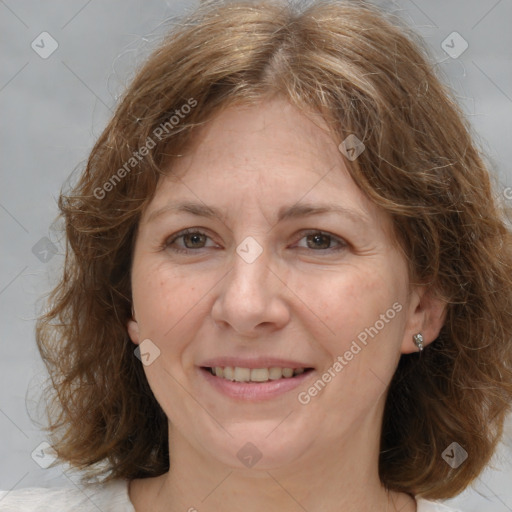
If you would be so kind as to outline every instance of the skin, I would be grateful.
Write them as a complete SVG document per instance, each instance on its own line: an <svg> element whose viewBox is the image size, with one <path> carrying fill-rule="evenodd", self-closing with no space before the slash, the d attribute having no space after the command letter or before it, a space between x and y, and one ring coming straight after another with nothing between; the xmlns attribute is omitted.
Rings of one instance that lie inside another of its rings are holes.
<svg viewBox="0 0 512 512"><path fill-rule="evenodd" d="M135 345L149 338L161 353L145 370L150 386L169 419L170 471L162 476L130 482L130 497L137 511L217 510L343 512L386 510L416 511L416 501L408 494L387 492L378 478L379 437L387 388L402 354L418 351L411 337L421 331L426 345L437 337L444 320L444 308L425 287L410 284L405 259L393 241L390 219L363 195L349 175L336 141L319 117L305 115L283 99L273 97L253 106L230 106L199 131L194 149L172 164L172 174L160 181L155 195L141 219L135 244L132 273L134 317L126 326ZM223 356L269 356L303 361L315 369L301 387L265 401L251 402L224 396L202 377L197 366L208 358ZM297 401L298 392L306 390L350 347L353 340L397 302L402 308L306 406ZM350 209L354 217L332 213L275 221L280 207L328 202ZM186 200L220 209L224 220L168 211L149 219L170 202ZM263 251L253 263L247 263L235 250L248 235L256 239ZM249 441L263 456L252 468L245 467L236 454ZM172 239L185 228L192 228L208 236ZM319 240L306 229L331 235Z"/></svg>

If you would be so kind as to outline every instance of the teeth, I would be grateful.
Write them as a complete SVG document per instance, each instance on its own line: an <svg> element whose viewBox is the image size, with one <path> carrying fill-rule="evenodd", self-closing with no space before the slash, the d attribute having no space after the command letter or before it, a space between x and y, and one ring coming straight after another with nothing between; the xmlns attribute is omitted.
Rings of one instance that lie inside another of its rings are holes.
<svg viewBox="0 0 512 512"><path fill-rule="evenodd" d="M272 380L276 380L282 378L282 369L278 367L273 367L269 369L269 379Z"/></svg>
<svg viewBox="0 0 512 512"><path fill-rule="evenodd" d="M269 380L269 370L265 368L261 368L263 369L252 369L251 372L250 376L250 380L254 382L264 382Z"/></svg>
<svg viewBox="0 0 512 512"><path fill-rule="evenodd" d="M251 374L251 370L248 368L235 367L234 370L234 380L240 382L246 382L250 381Z"/></svg>
<svg viewBox="0 0 512 512"><path fill-rule="evenodd" d="M283 368L282 373L284 378L289 378L293 376L293 369L291 368Z"/></svg>
<svg viewBox="0 0 512 512"><path fill-rule="evenodd" d="M304 373L305 369L300 367L296 369L275 367L250 369L241 367L215 367L210 370L212 374L225 379L238 382L266 382L270 380L277 380L283 378L289 378Z"/></svg>

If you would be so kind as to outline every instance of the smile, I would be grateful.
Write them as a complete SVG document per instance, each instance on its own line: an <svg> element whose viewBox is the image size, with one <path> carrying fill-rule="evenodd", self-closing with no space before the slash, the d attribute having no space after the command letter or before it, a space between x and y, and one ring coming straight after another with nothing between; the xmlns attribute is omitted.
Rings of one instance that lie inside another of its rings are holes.
<svg viewBox="0 0 512 512"><path fill-rule="evenodd" d="M218 367L205 368L214 376L233 382L251 382L258 383L277 380L285 378L292 378L311 370L310 368L283 368L279 367L257 368L231 367L232 366Z"/></svg>
<svg viewBox="0 0 512 512"><path fill-rule="evenodd" d="M315 376L315 368L301 367L296 368L273 366L265 367L260 363L259 367L253 368L233 366L198 366L199 373L209 386L209 387L222 395L238 401L249 402L255 402L273 399L286 394L300 386L304 386L306 382Z"/></svg>

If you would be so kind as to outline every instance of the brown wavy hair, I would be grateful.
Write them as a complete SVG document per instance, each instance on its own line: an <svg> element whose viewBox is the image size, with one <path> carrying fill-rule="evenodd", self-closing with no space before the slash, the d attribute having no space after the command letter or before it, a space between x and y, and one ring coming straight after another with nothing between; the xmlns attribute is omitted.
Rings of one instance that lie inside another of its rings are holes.
<svg viewBox="0 0 512 512"><path fill-rule="evenodd" d="M152 197L164 168L191 147L195 128L207 122L229 104L251 104L279 94L305 112L320 113L340 143L349 134L355 134L367 148L354 162L346 161L353 180L366 195L392 217L396 237L409 262L410 280L427 285L446 302L447 316L439 337L421 353L402 355L388 392L383 421L379 467L381 481L390 489L430 499L451 498L468 486L489 462L499 440L512 402L512 238L488 171L461 110L434 71L430 57L416 36L391 16L363 2L320 1L298 7L271 1L252 2L206 3L180 21L136 74L95 146L77 183L59 198L60 217L64 221L67 247L62 277L48 298L49 310L39 317L36 330L38 347L50 373L49 434L59 458L95 477L131 479L159 475L169 470L167 418L153 396L126 330L132 307L130 280L131 255L141 213ZM454 440L468 452L468 460L453 470L440 455Z"/></svg>

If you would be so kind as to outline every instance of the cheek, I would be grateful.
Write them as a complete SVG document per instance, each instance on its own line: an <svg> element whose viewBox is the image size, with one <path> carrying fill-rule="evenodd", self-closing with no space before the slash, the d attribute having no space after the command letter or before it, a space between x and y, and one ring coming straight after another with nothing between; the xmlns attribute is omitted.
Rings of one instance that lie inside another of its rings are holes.
<svg viewBox="0 0 512 512"><path fill-rule="evenodd" d="M346 273L330 276L323 285L328 284L329 293L312 282L305 282L302 289L312 291L310 304L318 304L314 310L318 316L308 313L306 329L311 333L326 355L319 376L320 380L328 379L325 388L316 384L302 391L301 400L310 399L315 414L322 418L325 428L336 432L358 417L364 417L370 408L376 404L393 376L400 353L401 338L404 326L405 296L400 275L388 271L386 266L379 267L349 268Z"/></svg>
<svg viewBox="0 0 512 512"><path fill-rule="evenodd" d="M397 309L403 309L404 293L398 276L379 268L370 266L366 268L348 267L343 272L329 273L322 277L309 276L301 279L299 295L303 300L305 305L302 320L307 328L330 355L335 357L349 348L353 340L360 339L364 340L366 335L367 340L380 339L400 340L399 334L403 321ZM379 333L375 335L375 327Z"/></svg>
<svg viewBox="0 0 512 512"><path fill-rule="evenodd" d="M156 265L147 268L138 275L134 275L133 284L133 292L137 318L142 336L162 342L170 335L171 331L179 329L182 320L193 314L209 287L208 281L195 274L185 276L175 268L163 265Z"/></svg>

